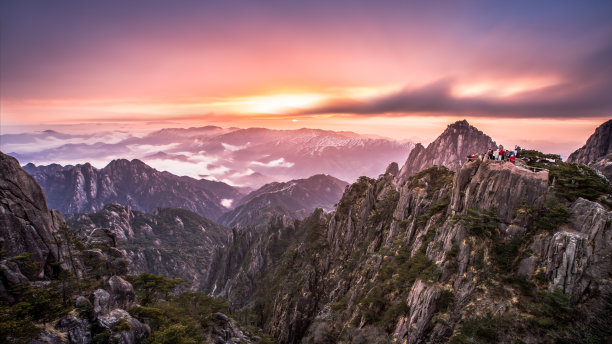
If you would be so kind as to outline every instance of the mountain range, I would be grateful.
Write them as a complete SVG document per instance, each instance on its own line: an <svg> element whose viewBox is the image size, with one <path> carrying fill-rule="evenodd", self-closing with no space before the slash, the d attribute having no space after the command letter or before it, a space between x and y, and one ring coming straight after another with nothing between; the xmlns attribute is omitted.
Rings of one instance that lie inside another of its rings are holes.
<svg viewBox="0 0 612 344"><path fill-rule="evenodd" d="M0 135L1 149L25 164L29 162L39 165L58 163L65 165L81 164L86 161L100 168L118 157L140 160L157 169L175 174L220 181L236 186L248 187L252 190L271 182L307 178L315 174L329 174L346 181L355 181L360 175L377 176L389 162L405 158L415 144L408 142L403 143L388 139L371 137L348 132L338 132L313 129L285 130L273 130L261 128L238 129L208 126L199 128L177 129L170 128L153 132L141 137L123 132L113 132L72 135L51 131Z"/></svg>
<svg viewBox="0 0 612 344"><path fill-rule="evenodd" d="M25 165L24 169L38 182L48 195L48 202L51 208L56 209L65 214L70 213L95 212L102 210L104 206L110 203L119 203L138 211L151 212L158 207L169 207L187 209L209 218L216 219L230 207L232 203L244 196L239 190L225 183L174 175L168 172L159 172L140 160L114 160L102 169L97 169L90 164L61 166L56 164L45 166Z"/></svg>
<svg viewBox="0 0 612 344"><path fill-rule="evenodd" d="M104 333L121 343L140 343L147 337L168 334L148 320L174 299L167 294L162 303L147 306L145 296L129 291L132 286L123 276L129 269L189 278L202 292L226 299L235 319L202 312L200 333L185 333L185 337L214 333L216 342L257 342L248 330L239 330L237 323L257 326L281 343L452 343L497 342L501 343L608 342L612 337L608 319L612 316L612 238L611 183L588 166L551 159L550 155L530 150L527 160L517 163L489 161L465 162L463 155L484 152L496 142L464 121L451 124L431 145L413 150L401 169L393 163L376 178L361 176L350 186L325 174L283 183L271 183L234 202L236 207L216 220L233 223L231 230L187 210L160 208L144 213L119 204L107 205L96 213L68 214L69 227L62 227L63 215L48 209L42 189L12 158L0 154L0 214L2 241L0 298L10 306L4 314L20 314L19 302L30 301L17 285L43 288L67 271L102 287L88 292L75 290L71 300L75 311L52 319L53 330L37 331L39 338L63 333L71 342L89 343ZM595 162L611 153L598 151L611 132L604 125L574 157L581 160L595 156ZM71 228L84 240L57 240ZM87 267L95 256L105 269ZM326 204L328 208L309 211L316 204ZM134 178L150 178L144 173L134 173ZM338 193L341 199L329 205ZM174 335L182 325L179 319Z"/></svg>

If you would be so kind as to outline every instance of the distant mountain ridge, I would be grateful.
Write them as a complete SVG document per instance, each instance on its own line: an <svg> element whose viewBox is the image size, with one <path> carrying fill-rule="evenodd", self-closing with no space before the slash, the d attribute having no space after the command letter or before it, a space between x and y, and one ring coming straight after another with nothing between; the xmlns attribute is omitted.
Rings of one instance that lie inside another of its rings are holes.
<svg viewBox="0 0 612 344"><path fill-rule="evenodd" d="M175 174L226 182L232 185L258 188L270 182L304 178L317 174L327 174L351 182L363 175L374 177L381 173L390 162L404 160L415 144L408 142L400 142L390 139L357 134L352 132L314 129L278 130L259 128L240 129L207 126L196 128L168 128L152 132L142 137L126 132L104 132L92 134L66 134L53 131L0 135L0 148L23 163L31 162L37 165L46 165L51 163L72 164L88 161L98 168L119 157L140 160L160 171L164 170Z"/></svg>
<svg viewBox="0 0 612 344"><path fill-rule="evenodd" d="M244 197L238 190L225 183L205 180L198 180L188 177L180 177L167 172L160 172L139 160L131 160L120 159L114 160L102 169L97 169L90 164L61 166L56 164L45 166L25 165L24 169L39 183L47 195L49 206L63 213L72 213L95 212L103 209L106 204L118 203L139 211L151 212L160 207L180 208L190 210L208 218L216 219L227 210L225 206Z"/></svg>
<svg viewBox="0 0 612 344"><path fill-rule="evenodd" d="M608 180L612 180L612 118L599 126L586 142L585 145L574 152L568 157L567 161L570 162L582 163L602 172Z"/></svg>
<svg viewBox="0 0 612 344"><path fill-rule="evenodd" d="M267 184L257 190L252 192L239 201L235 208L219 218L219 222L229 227L253 225L268 219L266 212L302 219L317 208L321 208L326 211L333 211L335 205L340 199L345 189L349 184L332 176L319 174L305 179L298 179L283 183L278 182Z"/></svg>
<svg viewBox="0 0 612 344"><path fill-rule="evenodd" d="M486 134L469 124L466 120L462 120L449 125L446 130L425 148L422 144L417 144L411 152L408 158L398 174L398 179L400 184L416 173L435 165L443 166L455 171L459 169L466 160L467 155L486 152L489 148L493 148L498 145Z"/></svg>

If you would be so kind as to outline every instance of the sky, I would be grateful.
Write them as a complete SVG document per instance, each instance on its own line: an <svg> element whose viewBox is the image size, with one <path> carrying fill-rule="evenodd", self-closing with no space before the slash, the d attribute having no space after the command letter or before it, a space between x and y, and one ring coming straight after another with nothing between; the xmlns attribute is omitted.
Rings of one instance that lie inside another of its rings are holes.
<svg viewBox="0 0 612 344"><path fill-rule="evenodd" d="M565 156L584 144L596 127L612 116L612 1L278 1L274 0L224 1L155 0L89 1L4 0L0 2L0 134L59 127L66 131L94 131L103 127L145 131L164 127L218 125L227 127L312 128L343 130L427 143L435 138L450 123L464 118L506 146L515 143Z"/></svg>

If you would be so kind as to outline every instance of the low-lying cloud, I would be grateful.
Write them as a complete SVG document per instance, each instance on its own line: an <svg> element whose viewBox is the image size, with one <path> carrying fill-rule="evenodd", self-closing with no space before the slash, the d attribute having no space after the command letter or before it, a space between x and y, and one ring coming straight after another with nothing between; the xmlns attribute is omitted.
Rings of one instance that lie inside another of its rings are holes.
<svg viewBox="0 0 612 344"><path fill-rule="evenodd" d="M74 135L54 133L39 133L8 135L1 135L0 150L17 157L23 165L31 162L37 165L47 165L53 163L76 165L88 162L101 169L114 159L138 159L159 170L181 175L225 182L237 186L256 188L266 183L306 177L319 173L327 173L342 179L353 180L362 175L376 176L391 161L400 161L406 158L412 145L408 143L400 144L391 140L362 138L358 135L306 129L289 131L261 129L227 129L204 127L184 129L165 129L153 132L143 137L130 136L118 142L111 143L97 142L100 135ZM54 144L50 147L44 144L45 136L53 134ZM304 152L318 152L314 154L304 154Z"/></svg>

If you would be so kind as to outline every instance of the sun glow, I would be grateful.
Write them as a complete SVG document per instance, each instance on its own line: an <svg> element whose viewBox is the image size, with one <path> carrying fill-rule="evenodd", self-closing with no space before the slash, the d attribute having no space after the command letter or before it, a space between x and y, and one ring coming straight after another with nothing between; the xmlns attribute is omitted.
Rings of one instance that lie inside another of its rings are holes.
<svg viewBox="0 0 612 344"><path fill-rule="evenodd" d="M299 109L307 108L315 105L325 98L325 96L320 94L276 94L278 95L260 96L252 97L247 101L245 102L243 111L246 112L264 114L284 114Z"/></svg>
<svg viewBox="0 0 612 344"><path fill-rule="evenodd" d="M525 92L538 90L558 84L561 81L557 78L549 77L543 78L524 78L516 80L506 80L502 82L485 82L463 83L457 85L453 88L452 92L454 96L461 97L489 96L496 97L506 97Z"/></svg>

